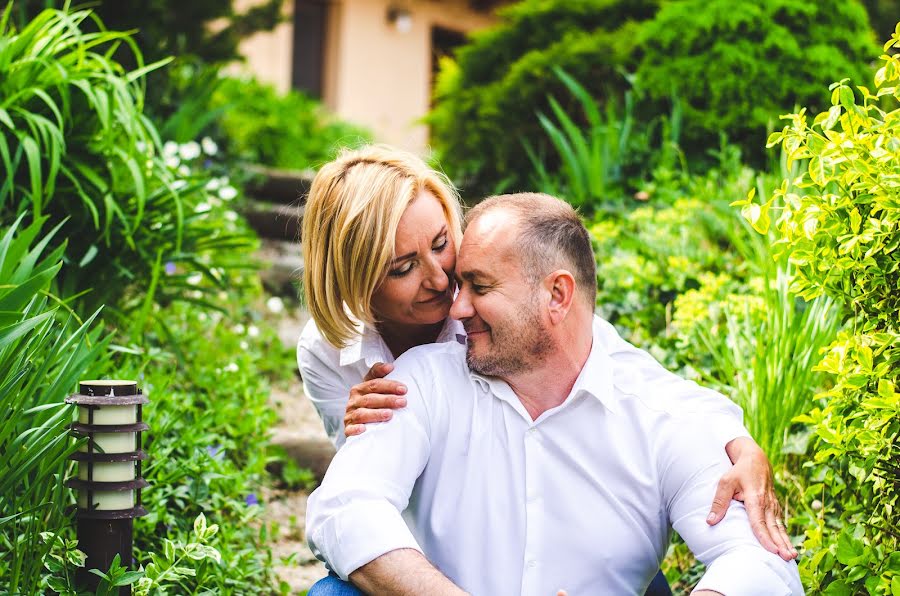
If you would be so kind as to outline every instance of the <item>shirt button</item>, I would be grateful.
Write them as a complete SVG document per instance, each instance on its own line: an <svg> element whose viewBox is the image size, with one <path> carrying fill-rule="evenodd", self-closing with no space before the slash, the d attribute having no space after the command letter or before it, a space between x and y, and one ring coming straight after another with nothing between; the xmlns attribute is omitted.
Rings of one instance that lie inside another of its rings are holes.
<svg viewBox="0 0 900 596"><path fill-rule="evenodd" d="M532 559L527 562L527 567L530 569L532 569L536 567L537 566L537 562L536 561Z"/></svg>

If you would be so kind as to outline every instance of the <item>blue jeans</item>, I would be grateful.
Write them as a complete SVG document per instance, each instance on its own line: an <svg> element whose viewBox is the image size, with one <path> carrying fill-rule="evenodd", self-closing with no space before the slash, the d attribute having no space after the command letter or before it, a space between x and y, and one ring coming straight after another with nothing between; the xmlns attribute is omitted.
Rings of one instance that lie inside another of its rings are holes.
<svg viewBox="0 0 900 596"><path fill-rule="evenodd" d="M350 583L342 580L332 572L328 576L316 582L307 592L307 596L363 596L363 593Z"/></svg>
<svg viewBox="0 0 900 596"><path fill-rule="evenodd" d="M348 582L345 582L332 573L327 577L320 580L310 588L306 596L361 596L362 592ZM653 579L646 592L645 596L671 596L672 593L665 577L660 571Z"/></svg>

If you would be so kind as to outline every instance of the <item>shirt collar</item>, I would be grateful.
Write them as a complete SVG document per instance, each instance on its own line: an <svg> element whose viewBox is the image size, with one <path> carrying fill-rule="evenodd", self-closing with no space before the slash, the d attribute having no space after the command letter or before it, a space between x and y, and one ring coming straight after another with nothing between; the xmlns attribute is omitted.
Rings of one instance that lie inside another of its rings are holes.
<svg viewBox="0 0 900 596"><path fill-rule="evenodd" d="M363 361L368 368L378 362L393 363L395 359L377 330L373 327L360 324L358 328L359 333L350 343L340 350L340 366L348 366ZM461 322L448 317L445 321L435 343L442 343L452 341L465 344L466 340L465 332Z"/></svg>
<svg viewBox="0 0 900 596"><path fill-rule="evenodd" d="M571 391L563 405L564 406L583 393L595 398L605 407L614 413L618 413L617 398L614 390L613 379L613 363L609 353L609 344L608 331L600 318L595 315L592 325L592 343L591 350L584 366L579 374ZM518 398L506 382L498 378L482 375L474 372L470 372L472 379L499 398L512 402L518 402Z"/></svg>

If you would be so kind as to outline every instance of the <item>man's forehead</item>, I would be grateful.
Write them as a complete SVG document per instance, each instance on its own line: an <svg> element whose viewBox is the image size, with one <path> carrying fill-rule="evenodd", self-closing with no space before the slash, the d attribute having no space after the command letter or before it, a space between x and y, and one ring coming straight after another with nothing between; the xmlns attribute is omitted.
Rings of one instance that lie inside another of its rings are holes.
<svg viewBox="0 0 900 596"><path fill-rule="evenodd" d="M468 226L461 243L457 265L457 272L464 278L487 275L509 265L511 260L515 260L514 241L516 234L516 217L503 209L494 209L479 217Z"/></svg>
<svg viewBox="0 0 900 596"><path fill-rule="evenodd" d="M501 207L492 209L481 215L467 226L463 239L463 243L480 244L489 242L493 244L500 240L509 239L514 236L517 225L517 217L509 211Z"/></svg>

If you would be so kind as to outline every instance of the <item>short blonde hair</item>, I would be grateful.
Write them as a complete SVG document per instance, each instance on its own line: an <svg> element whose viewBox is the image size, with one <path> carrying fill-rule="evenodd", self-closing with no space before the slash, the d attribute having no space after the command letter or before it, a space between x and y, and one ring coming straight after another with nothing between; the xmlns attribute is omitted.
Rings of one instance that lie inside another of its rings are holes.
<svg viewBox="0 0 900 596"><path fill-rule="evenodd" d="M446 176L431 169L417 156L391 147L376 145L342 153L338 158L322 167L313 180L304 210L301 241L304 258L303 288L308 310L324 338L336 348L341 348L359 333L358 324L375 325L375 317L371 309L371 298L385 277L390 261L394 258L396 232L403 213L422 191L428 191L440 201L448 223L449 231L458 246L461 238L461 209L458 195Z"/></svg>

